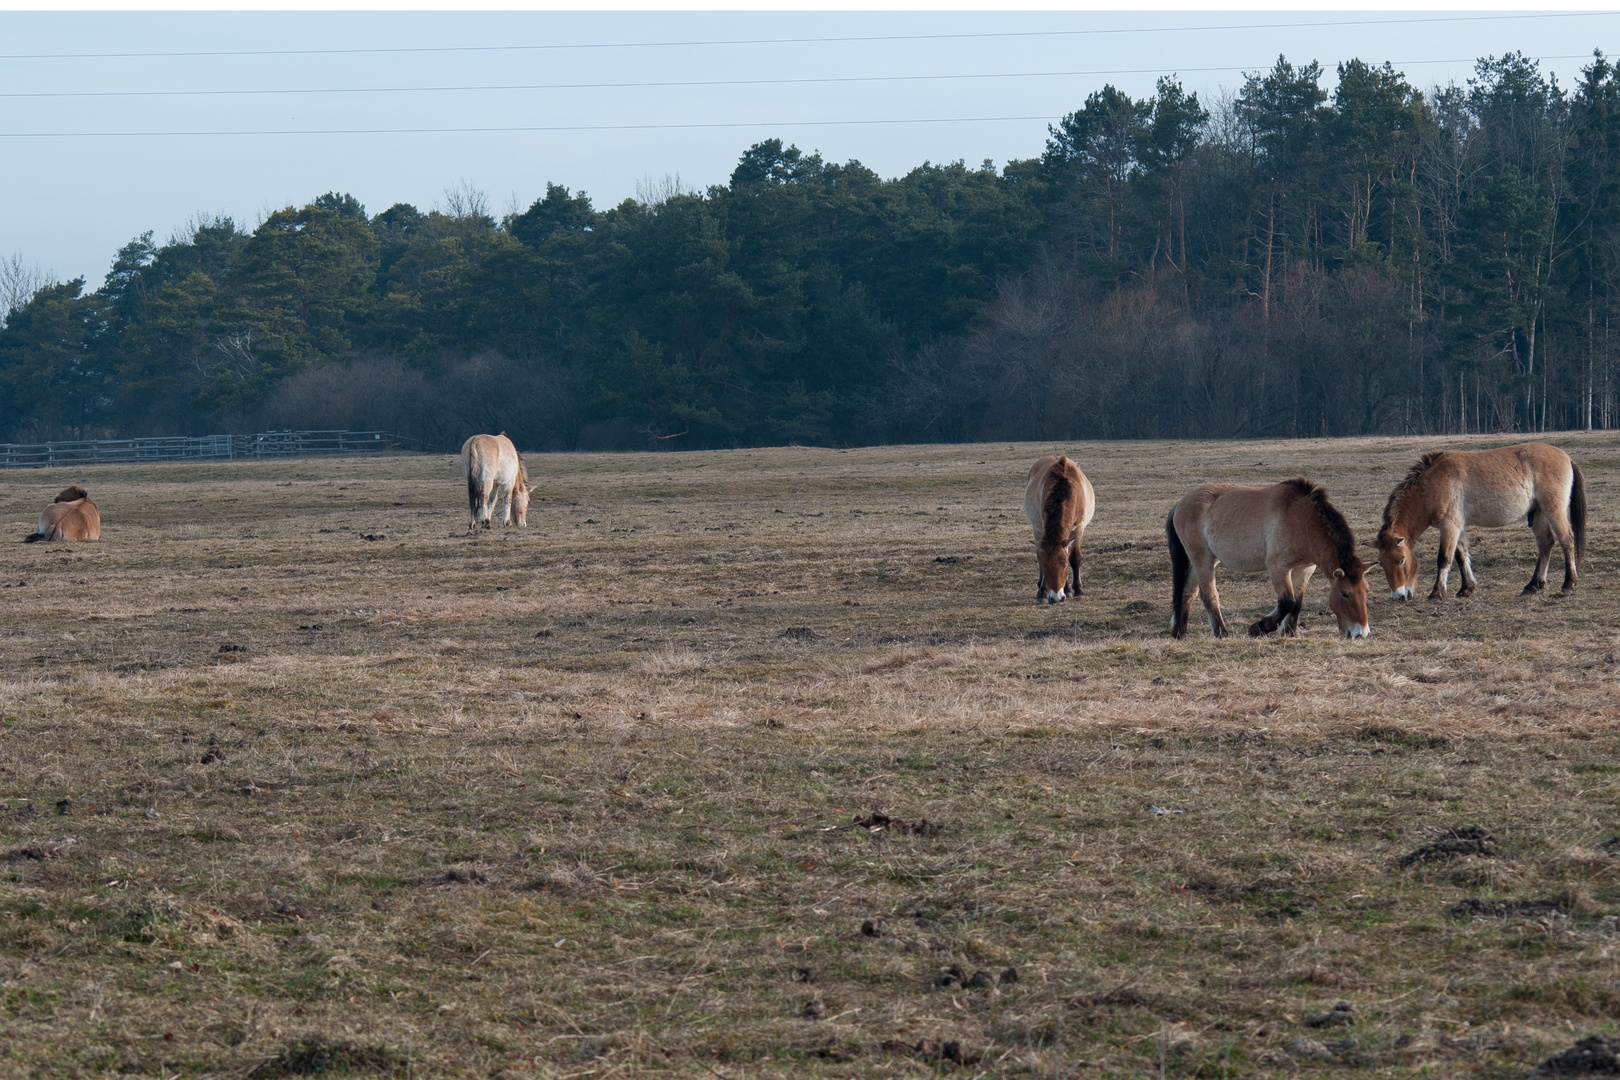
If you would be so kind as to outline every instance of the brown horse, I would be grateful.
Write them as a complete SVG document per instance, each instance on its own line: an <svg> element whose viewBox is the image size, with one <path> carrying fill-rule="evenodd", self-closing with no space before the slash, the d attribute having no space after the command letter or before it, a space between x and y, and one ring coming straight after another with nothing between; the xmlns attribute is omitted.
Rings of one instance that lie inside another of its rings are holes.
<svg viewBox="0 0 1620 1080"><path fill-rule="evenodd" d="M74 541L100 539L100 520L98 508L89 498L86 490L76 484L61 491L52 504L39 514L36 531L25 537L25 542L65 540Z"/></svg>
<svg viewBox="0 0 1620 1080"><path fill-rule="evenodd" d="M1300 477L1263 488L1213 483L1193 489L1176 504L1165 522L1173 573L1172 636L1179 639L1186 634L1190 612L1189 574L1196 574L1196 585L1216 637L1226 637L1229 631L1220 611L1214 573L1217 562L1239 572L1268 572L1278 599L1275 610L1248 628L1253 637L1279 630L1286 636L1297 636L1304 589L1317 566L1328 574L1328 603L1346 640L1370 634L1366 602L1367 586L1364 564L1355 553L1355 536L1341 513L1329 503L1325 490Z"/></svg>
<svg viewBox="0 0 1620 1080"><path fill-rule="evenodd" d="M486 529L490 528L492 513L497 503L504 501L503 525L511 525L515 514L519 527L526 527L526 513L530 496L529 484L525 466L513 443L503 432L495 436L483 434L473 436L465 442L461 453L469 500L469 531L481 524Z"/></svg>
<svg viewBox="0 0 1620 1080"><path fill-rule="evenodd" d="M1564 594L1576 588L1579 563L1584 559L1587 509L1583 474L1563 450L1543 443L1528 443L1481 451L1444 451L1425 454L1393 491L1386 505L1377 542L1378 556L1394 599L1410 599L1418 572L1414 544L1430 526L1439 529L1437 576L1429 600L1444 599L1452 559L1460 554L1463 583L1457 597L1471 596L1477 585L1468 553L1467 526L1502 527L1524 519L1536 537L1538 555L1535 571L1522 596L1544 591L1554 539L1561 546L1565 564Z"/></svg>
<svg viewBox="0 0 1620 1080"><path fill-rule="evenodd" d="M1095 498L1091 484L1075 463L1064 455L1039 459L1029 470L1023 508L1033 530L1038 552L1039 573L1036 600L1054 604L1080 594L1080 550L1083 533L1095 513Z"/></svg>

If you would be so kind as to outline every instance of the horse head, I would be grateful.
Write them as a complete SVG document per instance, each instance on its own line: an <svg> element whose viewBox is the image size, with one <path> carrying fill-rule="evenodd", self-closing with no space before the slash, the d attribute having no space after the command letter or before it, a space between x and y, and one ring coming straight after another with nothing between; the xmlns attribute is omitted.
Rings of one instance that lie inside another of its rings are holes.
<svg viewBox="0 0 1620 1080"><path fill-rule="evenodd" d="M1364 567L1357 561L1355 565L1335 569L1329 577L1328 603L1330 611L1335 615L1341 634L1348 640L1370 636L1370 629L1367 602L1368 585Z"/></svg>
<svg viewBox="0 0 1620 1080"><path fill-rule="evenodd" d="M512 512L519 527L526 527L526 515L530 499L530 492L527 484L521 483L514 487L511 498L511 504Z"/></svg>
<svg viewBox="0 0 1620 1080"><path fill-rule="evenodd" d="M1038 545L1037 558L1040 576L1037 600L1052 605L1066 600L1069 568L1067 545L1050 546Z"/></svg>
<svg viewBox="0 0 1620 1080"><path fill-rule="evenodd" d="M1392 533L1386 526L1377 537L1378 559L1390 589L1391 598L1398 601L1409 600L1413 594L1413 586L1417 573L1416 558L1406 538Z"/></svg>

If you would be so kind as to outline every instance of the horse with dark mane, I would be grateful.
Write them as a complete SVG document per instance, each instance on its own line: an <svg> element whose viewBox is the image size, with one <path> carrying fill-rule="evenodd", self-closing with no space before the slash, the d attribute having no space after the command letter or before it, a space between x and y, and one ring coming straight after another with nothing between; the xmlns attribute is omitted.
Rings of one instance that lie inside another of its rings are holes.
<svg viewBox="0 0 1620 1080"><path fill-rule="evenodd" d="M100 520L98 508L89 498L85 489L78 485L73 485L60 492L52 504L39 514L36 530L25 537L23 542L60 541L100 540Z"/></svg>
<svg viewBox="0 0 1620 1080"><path fill-rule="evenodd" d="M525 466L513 443L503 432L495 436L483 434L473 436L464 443L461 453L469 501L469 531L481 524L486 529L491 528L491 516L497 504L504 502L503 525L511 525L515 514L518 527L525 527L530 490Z"/></svg>
<svg viewBox="0 0 1620 1080"><path fill-rule="evenodd" d="M1305 586L1318 566L1328 577L1328 603L1346 640L1369 635L1365 566L1355 552L1355 536L1343 516L1328 500L1326 491L1301 477L1263 488L1226 484L1207 484L1189 491L1171 510L1165 526L1172 564L1173 582L1172 637L1181 638L1187 631L1191 605L1190 580L1195 583L1216 637L1227 637L1228 629L1220 610L1214 574L1217 563L1239 572L1268 572L1277 597L1276 609L1248 628L1253 637L1279 630L1286 636L1297 636Z"/></svg>
<svg viewBox="0 0 1620 1080"><path fill-rule="evenodd" d="M1424 454L1389 496L1377 542L1378 556L1394 599L1410 599L1418 571L1414 544L1432 526L1439 530L1437 576L1429 600L1444 599L1450 566L1458 555L1463 583L1457 598L1470 596L1478 585L1469 560L1467 526L1502 527L1523 519L1535 535L1538 552L1533 576L1520 595L1530 595L1544 590L1554 540L1562 547L1565 571L1562 593L1571 593L1577 585L1578 567L1584 558L1587 508L1583 474L1564 451L1545 443L1527 443L1481 451L1443 451Z"/></svg>
<svg viewBox="0 0 1620 1080"><path fill-rule="evenodd" d="M1075 463L1064 455L1039 459L1029 470L1023 508L1033 530L1038 552L1039 573L1036 600L1054 604L1080 594L1080 550L1083 533L1095 513L1095 499L1091 484Z"/></svg>

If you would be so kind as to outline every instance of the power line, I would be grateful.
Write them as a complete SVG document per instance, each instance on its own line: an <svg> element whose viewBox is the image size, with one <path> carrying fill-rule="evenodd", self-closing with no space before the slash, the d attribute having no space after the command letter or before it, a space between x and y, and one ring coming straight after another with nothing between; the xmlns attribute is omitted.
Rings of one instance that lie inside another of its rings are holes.
<svg viewBox="0 0 1620 1080"><path fill-rule="evenodd" d="M1061 118L1054 115L1025 116L909 118L764 122L701 122L653 124L452 127L313 129L174 131L0 132L0 139L61 138L271 136L518 133L548 133L671 130L851 126L1039 121L1051 122Z"/></svg>
<svg viewBox="0 0 1620 1080"><path fill-rule="evenodd" d="M1092 36L1362 26L1437 24L1514 20L1607 17L1620 12L1605 11L1426 17L1398 19L1365 19L1280 23L1260 23L1164 27L1104 28L1065 30L740 39L504 45L297 49L160 51L76 53L0 54L0 60L112 59L409 54L709 47L799 44L871 43L904 41L1010 39L1015 38Z"/></svg>
<svg viewBox="0 0 1620 1080"><path fill-rule="evenodd" d="M1163 74L1163 67L1152 68L1022 72L872 76L839 76L794 78L568 83L368 87L284 88L205 90L138 90L38 92L0 92L0 99L25 99L250 96L484 92L757 86L1050 78L1152 74ZM1265 64L1178 68L1175 74L1260 70ZM1473 62L1473 58L1390 61L1402 67ZM1590 53L1534 57L1536 61L1586 59Z"/></svg>

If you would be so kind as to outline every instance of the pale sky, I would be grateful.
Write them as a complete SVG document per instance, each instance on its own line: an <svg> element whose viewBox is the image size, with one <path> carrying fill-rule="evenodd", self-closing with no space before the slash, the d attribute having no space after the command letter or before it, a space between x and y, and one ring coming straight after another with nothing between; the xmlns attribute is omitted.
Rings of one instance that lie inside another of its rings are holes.
<svg viewBox="0 0 1620 1080"><path fill-rule="evenodd" d="M1174 74L1207 99L1285 55L1296 64L1319 60L1331 88L1334 65L1350 58L1392 63L1420 88L1468 79L1475 58L1523 50L1568 87L1595 48L1620 49L1620 14L1504 19L1512 12L1302 12L754 13L742 12L228 13L0 13L0 259L16 254L64 279L79 275L98 287L117 248L148 228L164 241L198 214L227 214L251 228L266 212L334 190L351 192L374 214L399 201L430 209L451 185L469 183L484 192L497 216L542 194L548 181L587 191L602 209L676 173L687 189L725 183L740 153L772 135L838 162L857 159L887 177L926 161L1004 162L1041 153L1048 122L1081 106L1087 94L1110 82L1137 98L1151 95L1157 75ZM400 129L594 128L579 130L377 132ZM585 84L728 82L735 85L579 86Z"/></svg>

